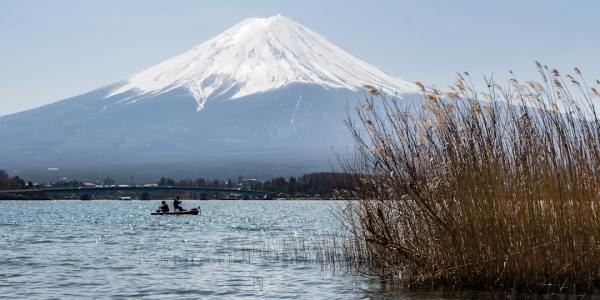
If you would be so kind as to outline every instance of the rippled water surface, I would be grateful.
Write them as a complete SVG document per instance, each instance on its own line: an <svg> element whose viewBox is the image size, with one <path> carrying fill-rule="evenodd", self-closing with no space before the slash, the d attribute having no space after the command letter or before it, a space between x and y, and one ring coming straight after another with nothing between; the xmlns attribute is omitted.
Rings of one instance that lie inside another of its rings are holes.
<svg viewBox="0 0 600 300"><path fill-rule="evenodd" d="M184 201L183 207L202 207L201 216L150 216L160 201L117 201L105 200L87 201L67 200L62 201L0 201L0 299L130 299L283 299L448 299L457 297L438 293L402 293L386 291L374 280L367 280L328 264L324 265L315 262L316 252L310 249L310 245L323 245L339 233L338 223L332 212L339 202L297 201Z"/></svg>
<svg viewBox="0 0 600 300"><path fill-rule="evenodd" d="M338 225L331 213L331 202L297 201L184 201L184 207L202 207L201 216L150 216L150 212L158 206L159 201L0 201L0 292L4 297L29 299L40 298L133 298L156 299L245 298L345 299L372 297L369 285L355 276L313 263L257 258L255 253L247 253L244 249L260 248L277 249L287 239L298 237L326 236L336 231Z"/></svg>

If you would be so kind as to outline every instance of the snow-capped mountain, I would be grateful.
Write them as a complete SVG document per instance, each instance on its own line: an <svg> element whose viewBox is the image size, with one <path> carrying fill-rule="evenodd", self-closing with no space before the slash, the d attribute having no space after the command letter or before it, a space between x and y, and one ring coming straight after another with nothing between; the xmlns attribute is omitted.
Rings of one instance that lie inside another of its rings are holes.
<svg viewBox="0 0 600 300"><path fill-rule="evenodd" d="M0 118L0 168L8 168L35 175L43 174L48 167L58 167L68 174L93 177L137 172L149 176L225 176L248 175L265 176L295 174L303 172L329 169L332 147L342 151L352 142L343 122L348 104L364 97L363 86L367 84L379 87L386 93L397 95L413 94L418 90L413 84L394 77L354 57L311 30L289 18L278 16L248 19L190 50L109 86L36 109Z"/></svg>
<svg viewBox="0 0 600 300"><path fill-rule="evenodd" d="M248 19L236 25L210 40L184 53L130 77L124 85L112 91L108 97L129 91L135 91L140 94L159 94L181 87L186 87L198 102L198 109L202 109L207 99L219 95L229 94L231 99L236 99L253 94L270 91L294 83L316 84L324 87L346 89L357 91L366 83L376 84L389 91L403 93L416 91L415 85L394 77L354 57L336 46L318 34L287 17L279 15L274 17Z"/></svg>

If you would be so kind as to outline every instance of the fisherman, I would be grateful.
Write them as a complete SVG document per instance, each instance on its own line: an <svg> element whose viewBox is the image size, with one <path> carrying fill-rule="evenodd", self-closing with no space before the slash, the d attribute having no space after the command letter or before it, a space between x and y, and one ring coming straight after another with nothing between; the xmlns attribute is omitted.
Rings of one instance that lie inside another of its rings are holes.
<svg viewBox="0 0 600 300"><path fill-rule="evenodd" d="M182 202L179 197L176 197L173 202L174 211L185 211L185 209L184 209L180 206Z"/></svg>
<svg viewBox="0 0 600 300"><path fill-rule="evenodd" d="M164 213L169 212L169 208L166 202L166 201L162 200L160 205L159 208L158 212L162 212Z"/></svg>

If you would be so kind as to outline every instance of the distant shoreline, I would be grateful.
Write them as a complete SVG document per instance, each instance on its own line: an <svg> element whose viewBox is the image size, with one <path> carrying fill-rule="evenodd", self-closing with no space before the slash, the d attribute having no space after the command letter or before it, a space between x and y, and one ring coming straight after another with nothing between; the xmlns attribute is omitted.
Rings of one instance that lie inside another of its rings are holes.
<svg viewBox="0 0 600 300"><path fill-rule="evenodd" d="M292 198L290 199L181 199L184 201L351 201L357 199L326 199L304 198ZM165 198L163 199L151 199L147 200L135 199L128 200L112 199L92 199L88 200L76 199L0 199L0 201L86 201L84 202L93 201L110 201L129 202L134 201L147 202L152 201L173 200L170 198Z"/></svg>

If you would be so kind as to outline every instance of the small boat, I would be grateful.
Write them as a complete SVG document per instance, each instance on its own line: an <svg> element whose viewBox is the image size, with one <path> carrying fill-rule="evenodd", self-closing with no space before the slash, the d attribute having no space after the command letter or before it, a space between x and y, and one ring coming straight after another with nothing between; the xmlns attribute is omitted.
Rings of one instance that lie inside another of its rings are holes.
<svg viewBox="0 0 600 300"><path fill-rule="evenodd" d="M198 215L200 211L199 210L198 208L194 208L189 210L183 211L157 212L152 212L151 215Z"/></svg>

